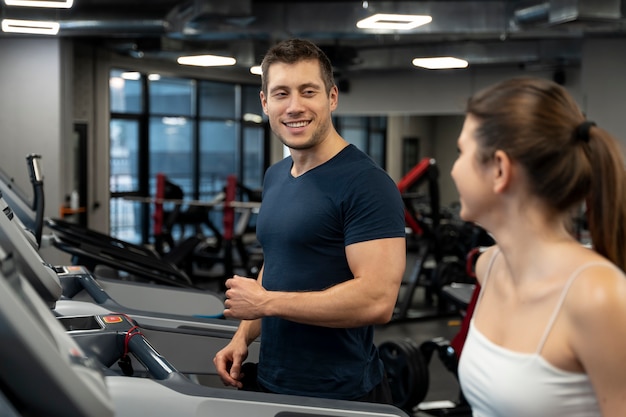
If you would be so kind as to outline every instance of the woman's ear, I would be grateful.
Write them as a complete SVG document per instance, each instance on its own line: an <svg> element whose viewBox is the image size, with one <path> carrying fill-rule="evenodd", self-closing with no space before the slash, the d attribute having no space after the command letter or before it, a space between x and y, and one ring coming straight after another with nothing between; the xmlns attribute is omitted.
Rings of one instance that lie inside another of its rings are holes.
<svg viewBox="0 0 626 417"><path fill-rule="evenodd" d="M493 163L494 183L493 181L494 192L501 193L507 190L510 185L513 175L513 169L512 162L508 155L503 150L497 150L494 154Z"/></svg>

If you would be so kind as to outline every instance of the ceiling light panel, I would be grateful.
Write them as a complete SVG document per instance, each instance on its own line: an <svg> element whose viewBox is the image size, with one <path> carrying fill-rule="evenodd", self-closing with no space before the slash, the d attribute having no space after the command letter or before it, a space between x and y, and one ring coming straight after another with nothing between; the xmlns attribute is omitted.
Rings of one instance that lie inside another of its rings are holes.
<svg viewBox="0 0 626 417"><path fill-rule="evenodd" d="M412 15L390 14L376 14L358 22L356 27L364 29L381 29L404 30L409 30L426 24L432 22L432 17L425 15Z"/></svg>
<svg viewBox="0 0 626 417"><path fill-rule="evenodd" d="M26 20L3 19L1 24L3 33L22 33L31 34L54 35L58 33L60 24L57 22L35 21Z"/></svg>
<svg viewBox="0 0 626 417"><path fill-rule="evenodd" d="M256 75L262 75L262 69L260 65L258 65L250 67L250 73Z"/></svg>
<svg viewBox="0 0 626 417"><path fill-rule="evenodd" d="M416 66L428 69L455 69L464 68L468 67L468 62L462 59L451 57L433 57L429 58L417 58L413 59L412 64Z"/></svg>
<svg viewBox="0 0 626 417"><path fill-rule="evenodd" d="M198 55L194 56L182 56L177 59L177 62L182 65L203 66L203 67L216 66L230 66L235 64L236 60L231 57L227 57L212 55Z"/></svg>
<svg viewBox="0 0 626 417"><path fill-rule="evenodd" d="M71 8L73 5L73 0L58 0L60 1L52 0L4 0L5 4L8 6L33 7L38 8Z"/></svg>

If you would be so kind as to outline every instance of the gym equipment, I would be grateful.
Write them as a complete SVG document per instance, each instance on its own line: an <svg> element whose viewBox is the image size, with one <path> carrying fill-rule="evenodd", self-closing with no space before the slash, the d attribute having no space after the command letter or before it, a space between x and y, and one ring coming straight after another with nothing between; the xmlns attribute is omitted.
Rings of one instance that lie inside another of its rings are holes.
<svg viewBox="0 0 626 417"><path fill-rule="evenodd" d="M194 229L194 235L202 235L202 226L206 226L211 231L213 240L212 245L217 248L221 246L222 235L216 225L212 222L209 214L213 206L222 202L225 197L224 193L220 193L212 200L202 205L190 205L186 210L182 209L185 200L182 188L168 179L164 174L159 173L156 178L156 190L154 202L153 225L154 247L159 254L163 255L172 250L176 245L173 233L175 226L180 226L181 241L184 236L186 226L191 225ZM174 206L171 210L165 210L164 205L168 203ZM142 197L141 202L147 202ZM129 199L137 201L136 198Z"/></svg>
<svg viewBox="0 0 626 417"><path fill-rule="evenodd" d="M32 233L35 239L37 247L41 245L44 213L43 208L44 204L43 177L40 163L41 155L35 154L28 154L26 158L29 176L33 191L32 201L30 201L24 193L16 185L13 178L9 177L5 172L0 169L0 192L8 203L17 214L24 227Z"/></svg>
<svg viewBox="0 0 626 417"><path fill-rule="evenodd" d="M419 345L413 340L409 338L390 340L380 343L378 349L386 370L392 392L393 404L409 413L413 413L426 397L430 385L429 366L430 362L435 352L447 370L453 373L457 380L458 354L450 343L445 338L437 338L423 342ZM444 407L428 408L420 409L420 415L471 417L471 410L461 391L458 400L448 402L452 405Z"/></svg>
<svg viewBox="0 0 626 417"><path fill-rule="evenodd" d="M195 265L212 266L217 263L224 264L223 273L208 279L219 280L220 290L225 290L223 281L234 274L233 249L237 249L241 265L245 266L247 275L253 277L258 273L262 259L262 251L251 252L243 243L243 235L253 210L260 206L260 202L240 202L234 201L236 182L233 177L229 180L224 199L220 198L210 202L186 201L187 205L201 207L223 206L224 234L218 234L219 247L205 244L207 239L198 234L186 238L166 252L161 253L157 250L123 241L102 233L59 219L45 219L46 226L53 231L53 243L55 247L72 255L72 264L84 266L97 276L107 266L109 278L115 278L115 271L123 271L121 279L136 280L186 288L202 288L201 283L207 280L205 275L195 273ZM156 204L154 230L157 241L161 243L156 247L162 249L163 242L170 239L163 236L163 203L169 202L180 205L184 201L133 197L128 197L129 200ZM160 176L159 194L165 194L166 180L164 176ZM239 210L240 215L235 228L235 209ZM176 208L169 217L174 216L174 223ZM165 228L171 230L170 224Z"/></svg>
<svg viewBox="0 0 626 417"><path fill-rule="evenodd" d="M491 239L479 226L456 219L451 211L440 208L438 180L439 171L435 160L431 158L424 158L397 183L405 205L405 220L414 242L408 239L409 247L413 244L416 256L414 265L408 277L402 284L403 290L400 292L392 320L422 319L459 313L456 310L457 304L451 303L449 297L444 294L444 288L457 288L457 284L473 284L473 278L467 275L465 260L466 254L470 249L479 245L490 244ZM424 288L426 306L435 308L427 308L423 311L416 311L411 309L416 289L420 286ZM422 186L426 186L426 194L415 192Z"/></svg>
<svg viewBox="0 0 626 417"><path fill-rule="evenodd" d="M18 218L0 194L0 208L6 215L8 219L0 219L1 230L0 239L15 249L28 273L31 283L52 308L59 298L87 301L115 311L137 314L148 317L166 315L160 323L168 323L167 327L174 328L192 325L194 320L205 320L216 317L221 317L223 309L223 295L206 290L175 288L165 286L145 285L138 283L103 278L97 279L82 267L60 267L54 268L43 261L36 251L37 247L31 243L32 234L21 227L12 227L20 224ZM35 212L31 218L43 219L44 202L42 188L43 182L39 181L33 184L35 194L39 196ZM222 319L212 324L220 329L229 329L226 334L232 335L237 323L228 323ZM184 320L185 325L171 319L171 315L179 316L179 320ZM206 327L208 323L200 323L201 325ZM69 286L69 281L76 282ZM57 275L63 275L61 280ZM216 332L210 328L210 333ZM218 332L224 335L224 330ZM41 266L47 265L48 269Z"/></svg>
<svg viewBox="0 0 626 417"><path fill-rule="evenodd" d="M228 175L224 191L209 202L197 201L185 201L182 189L167 179L166 175L159 173L157 177L156 199L130 199L147 203L154 203L153 228L156 250L162 254L166 253L165 247L176 248L172 232L176 226L180 227L181 241L185 242L185 228L189 225L194 227L194 236L202 237L201 242L186 258L187 271L192 277L194 268L203 271L208 271L217 264L223 265L223 270L219 278L232 276L236 266L242 269L244 275L255 277L262 263L262 252L255 237L252 245L245 242L246 235L250 228L252 213L260 208L261 192L249 188L238 182L235 175ZM216 208L222 208L222 231L210 220L210 211ZM207 226L211 232L211 236L203 236L202 226ZM163 207L164 203L174 204L173 210L165 211ZM247 201L235 201L238 192ZM188 206L186 210L182 210L183 203ZM238 261L235 265L235 254Z"/></svg>
<svg viewBox="0 0 626 417"><path fill-rule="evenodd" d="M464 316L459 330L450 342L446 338L439 337L425 341L418 346L416 342L409 338L385 341L378 346L379 352L389 378L395 405L410 412L422 402L427 394L430 381L428 367L435 352L446 369L453 374L458 381L458 363L469 328L470 321L480 292L480 287L478 283L452 283L442 288L442 295L446 297L457 306L457 310ZM444 407L438 406L426 409L420 409L420 413L437 417L448 416L471 417L471 410L459 386L459 398L454 401L445 401L449 404ZM470 250L465 259L465 274L475 280L474 266L478 256L488 248L481 246Z"/></svg>
<svg viewBox="0 0 626 417"><path fill-rule="evenodd" d="M427 318L440 315L442 311L411 312L414 294L419 285L425 288L425 298L428 304L432 304L433 290L432 279L434 275L433 269L443 260L436 232L441 220L441 216L438 180L439 171L435 160L431 158L424 158L398 182L398 188L401 193L405 208L405 221L415 240L416 259L408 279L402 283L404 290L400 294L393 317L393 321ZM423 194L413 192L425 184L428 201L423 201Z"/></svg>
<svg viewBox="0 0 626 417"><path fill-rule="evenodd" d="M111 282L97 280L84 268L79 266L53 267L44 262L37 251L29 244L23 230L11 221L15 216L4 200L0 199L0 245L10 250L25 277L51 309L59 316L114 313L131 315L143 331L153 335L154 343L171 354L172 361L184 372L209 376L217 374L209 358L228 343L238 326L238 322L222 319L223 300L211 292L115 281ZM111 289L117 289L121 295L127 294L126 306L107 293ZM250 349L250 359L258 358L258 341L254 341ZM141 303L151 302L153 309L140 309ZM179 348L182 344L188 348L184 351Z"/></svg>
<svg viewBox="0 0 626 417"><path fill-rule="evenodd" d="M129 280L137 280L184 288L195 288L194 283L184 270L180 269L174 262L179 252L173 252L170 258L163 258L157 253L149 248L127 242L64 220L45 218L45 225L53 231L52 242L55 247L72 255L72 264L84 266L95 274L97 266L105 266L116 271L122 271L128 274L125 278ZM188 245L195 246L200 240L189 240ZM181 246L179 251L186 252L186 248Z"/></svg>
<svg viewBox="0 0 626 417"><path fill-rule="evenodd" d="M4 241L0 245L0 334L4 342L0 345L0 404L4 405L8 415L45 415L51 417L99 417L172 416L232 416L253 415L262 417L287 416L368 416L377 417L390 416L409 417L404 411L390 405L386 405L250 392L204 386L194 383L180 372L157 351L132 319L122 314L104 314L55 317L30 284L14 260L13 252L6 252ZM135 377L134 366L145 368L145 374ZM113 370L110 364L119 361L121 373Z"/></svg>
<svg viewBox="0 0 626 417"><path fill-rule="evenodd" d="M480 291L478 283L469 284L461 283L453 283L442 288L443 294L458 306L458 311L463 312L463 318L460 329L451 341L441 337L436 338L422 342L419 346L411 339L392 340L383 342L378 346L381 358L389 378L395 405L409 412L419 405L426 396L429 386L429 381L428 367L435 352L446 369L453 374L458 381L458 363L468 331L470 322ZM437 417L448 416L471 417L471 409L459 387L459 398L454 401L447 401L448 405L444 407L439 406L426 409L420 409L420 413ZM466 258L466 274L475 279L474 267L477 256L488 248L478 247L470 251Z"/></svg>
<svg viewBox="0 0 626 417"><path fill-rule="evenodd" d="M409 412L425 398L427 393L429 382L429 376L424 359L417 344L413 340L408 339L384 341L378 347L380 357L384 364L391 389L393 401L393 404L406 411Z"/></svg>
<svg viewBox="0 0 626 417"><path fill-rule="evenodd" d="M88 357L74 340L67 336L65 330L51 313L49 307L44 304L27 281L21 278L11 253L7 253L0 246L0 336L3 341L0 345L0 378L4 402L18 415L42 415L54 417L106 417L114 415L113 405L102 374L96 362Z"/></svg>

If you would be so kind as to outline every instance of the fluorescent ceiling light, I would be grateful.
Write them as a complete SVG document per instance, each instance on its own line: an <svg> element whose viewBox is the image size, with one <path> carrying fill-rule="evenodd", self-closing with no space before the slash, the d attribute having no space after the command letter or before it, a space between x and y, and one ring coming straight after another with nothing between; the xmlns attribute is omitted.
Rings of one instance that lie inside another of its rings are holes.
<svg viewBox="0 0 626 417"><path fill-rule="evenodd" d="M115 89L119 89L119 90L123 89L124 85L125 85L125 81L123 78L119 77L111 77L109 81L110 88Z"/></svg>
<svg viewBox="0 0 626 417"><path fill-rule="evenodd" d="M256 65L258 66L254 66L250 67L250 72L255 75L262 75L262 69L260 65Z"/></svg>
<svg viewBox="0 0 626 417"><path fill-rule="evenodd" d="M1 24L3 32L36 34L53 35L57 34L60 26L58 22L34 21L9 19L3 19Z"/></svg>
<svg viewBox="0 0 626 417"><path fill-rule="evenodd" d="M412 64L415 66L421 67L429 69L444 69L465 68L468 66L468 62L462 59L451 57L433 57L431 58L417 58L413 59Z"/></svg>
<svg viewBox="0 0 626 417"><path fill-rule="evenodd" d="M263 122L263 119L261 115L259 115L251 113L245 113L243 116L243 120L247 122L251 122L259 124Z"/></svg>
<svg viewBox="0 0 626 417"><path fill-rule="evenodd" d="M8 6L37 7L38 8L71 8L73 4L73 0L64 0L60 1L50 0L47 1L43 0L4 0L5 4Z"/></svg>
<svg viewBox="0 0 626 417"><path fill-rule="evenodd" d="M133 71L129 72L125 72L121 73L120 77L126 80L134 80L132 81L138 80L141 78L141 74L138 72Z"/></svg>
<svg viewBox="0 0 626 417"><path fill-rule="evenodd" d="M174 126L183 126L187 124L187 119L184 117L163 117L161 122L165 125Z"/></svg>
<svg viewBox="0 0 626 417"><path fill-rule="evenodd" d="M357 23L357 28L378 29L384 29L407 30L413 29L431 22L432 20L432 16L420 15L411 15L389 14L376 14L365 19L361 20Z"/></svg>
<svg viewBox="0 0 626 417"><path fill-rule="evenodd" d="M177 62L182 65L205 66L203 67L212 66L228 66L233 65L237 62L234 58L211 55L199 55L195 56L183 56L178 58Z"/></svg>

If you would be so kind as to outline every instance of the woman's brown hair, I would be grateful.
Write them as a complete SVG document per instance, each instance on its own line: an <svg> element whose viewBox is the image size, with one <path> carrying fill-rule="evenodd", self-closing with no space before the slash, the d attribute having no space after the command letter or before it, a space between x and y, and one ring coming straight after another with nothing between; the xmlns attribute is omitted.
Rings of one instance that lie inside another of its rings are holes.
<svg viewBox="0 0 626 417"><path fill-rule="evenodd" d="M468 102L466 111L478 119L480 124L476 134L479 147L478 156L482 163L491 158L496 150L501 150L524 167L532 192L557 214L570 213L584 202L587 206L589 229L594 249L626 271L626 175L622 150L616 139L600 127L587 120L573 98L563 86L546 79L519 77L500 82L477 93Z"/></svg>

